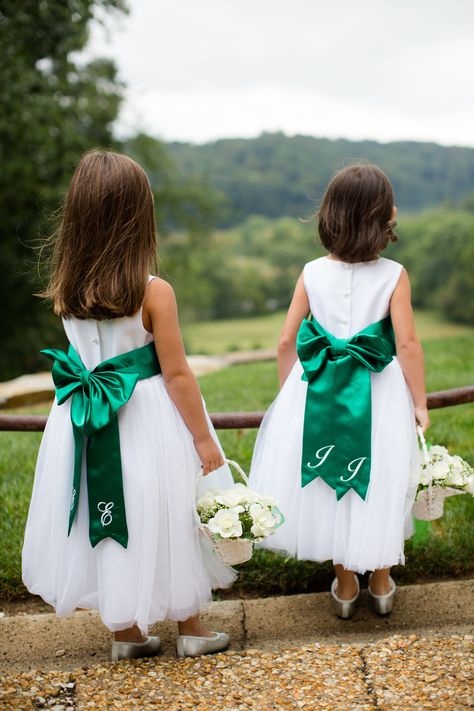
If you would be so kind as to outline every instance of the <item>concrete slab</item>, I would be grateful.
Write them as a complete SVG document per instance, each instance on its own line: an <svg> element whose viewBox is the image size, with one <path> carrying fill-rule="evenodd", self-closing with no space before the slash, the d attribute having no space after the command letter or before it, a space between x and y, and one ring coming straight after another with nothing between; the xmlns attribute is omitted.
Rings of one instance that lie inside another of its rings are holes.
<svg viewBox="0 0 474 711"><path fill-rule="evenodd" d="M341 620L332 613L329 593L300 595L244 601L246 636L246 646L279 648L281 639L286 644L295 642L343 642L376 639L399 633L416 632L442 629L455 632L462 629L463 633L473 632L474 628L474 579L398 587L395 608L390 615L382 617L370 611L367 590L362 591L359 607L354 617L348 620Z"/></svg>
<svg viewBox="0 0 474 711"><path fill-rule="evenodd" d="M71 670L78 667L89 666L110 661L111 634L102 624L96 611L78 611L69 617L59 619L51 613L28 615L7 616L0 620L0 670L27 671L32 668L45 669ZM226 601L210 604L207 610L203 612L202 619L211 629L228 631L232 640L232 649L240 650L244 642L243 607L240 601ZM154 625L150 634L159 634L163 642L163 655L168 656L175 656L176 623L167 622Z"/></svg>

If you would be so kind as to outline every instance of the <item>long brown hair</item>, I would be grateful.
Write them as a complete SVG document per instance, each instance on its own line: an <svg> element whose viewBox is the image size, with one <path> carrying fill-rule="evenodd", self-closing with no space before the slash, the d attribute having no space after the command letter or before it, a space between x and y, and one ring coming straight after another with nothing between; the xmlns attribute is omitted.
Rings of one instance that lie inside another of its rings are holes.
<svg viewBox="0 0 474 711"><path fill-rule="evenodd" d="M331 181L325 193L317 216L320 241L326 249L342 260L347 262L366 261L376 258L379 252L386 248L390 241L396 241L398 237L393 230L392 216L394 201L392 186L386 175L375 165L368 164L349 166L338 172Z"/></svg>
<svg viewBox="0 0 474 711"><path fill-rule="evenodd" d="M51 239L52 245L49 268L50 274L49 285L40 296L51 299L54 311L58 316L101 320L134 315L143 302L150 266L156 266L156 233L153 196L149 182L142 168L130 158L113 152L93 150L83 156L75 171L64 203L60 225Z"/></svg>

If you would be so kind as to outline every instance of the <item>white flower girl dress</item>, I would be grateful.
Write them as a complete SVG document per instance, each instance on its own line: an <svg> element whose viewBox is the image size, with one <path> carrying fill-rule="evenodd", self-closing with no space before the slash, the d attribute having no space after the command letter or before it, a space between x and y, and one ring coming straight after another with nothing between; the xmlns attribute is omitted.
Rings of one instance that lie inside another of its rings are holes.
<svg viewBox="0 0 474 711"><path fill-rule="evenodd" d="M416 491L418 454L413 402L396 356L381 372L370 374L372 411L370 483L365 501L352 489L337 501L335 490L319 477L301 487L302 446L305 406L308 383L302 379L303 369L298 359L280 392L266 414L258 435L251 467L250 486L273 496L280 502L286 522L260 546L304 559L323 562L328 559L358 573L404 563L404 539L412 534L411 509ZM389 313L390 300L401 273L402 265L385 258L351 264L324 257L305 264L304 283L313 317L330 333L338 339L347 339L369 326L385 318Z"/></svg>
<svg viewBox="0 0 474 711"><path fill-rule="evenodd" d="M211 588L228 587L236 577L233 570L222 565L208 548L200 543L195 508L195 480L200 464L191 435L166 389L162 375L154 375L137 383L130 400L118 412L123 485L129 537L126 549L110 538L103 539L93 548L90 543L85 457L82 462L81 486L77 513L69 537L67 533L74 463L74 442L70 416L71 398L60 406L54 402L40 447L23 548L23 580L29 591L40 596L55 609L59 617L79 608L98 609L105 625L114 632L136 624L146 633L149 625L162 620L183 620L197 613L211 599ZM141 309L135 316L102 321L70 319L63 322L69 340L87 369L93 369L102 361L151 343L154 337L143 328ZM233 486L230 470L226 466L202 479L198 487L199 495L209 488Z"/></svg>

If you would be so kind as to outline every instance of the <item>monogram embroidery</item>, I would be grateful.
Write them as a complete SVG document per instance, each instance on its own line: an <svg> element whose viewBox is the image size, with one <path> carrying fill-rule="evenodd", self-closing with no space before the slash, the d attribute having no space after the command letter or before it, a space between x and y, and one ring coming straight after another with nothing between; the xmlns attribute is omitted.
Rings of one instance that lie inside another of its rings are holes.
<svg viewBox="0 0 474 711"><path fill-rule="evenodd" d="M338 478L343 482L348 482L355 478L363 464L367 459L367 457L360 457L349 462L347 469L350 475L345 478L343 474ZM318 461L314 465L307 461L307 467L311 469L315 469L321 466L326 460L335 448L335 445L328 445L320 448L315 452L315 456Z"/></svg>
<svg viewBox="0 0 474 711"><path fill-rule="evenodd" d="M308 462L307 464L308 468L314 469L317 468L323 464L332 451L336 445L329 445L320 448L315 452L316 459L321 460L317 464L313 465ZM323 455L319 454L324 451Z"/></svg>
<svg viewBox="0 0 474 711"><path fill-rule="evenodd" d="M112 515L111 510L114 506L114 502L104 503L106 502L101 502L97 504L97 508L102 515L100 520L103 527L107 526L111 523L113 519Z"/></svg>
<svg viewBox="0 0 474 711"><path fill-rule="evenodd" d="M340 476L340 480L344 482L348 482L355 478L364 462L368 457L361 457L351 461L348 466L348 470L352 474L346 478L342 475ZM357 466L353 470L352 466L356 464L357 462Z"/></svg>

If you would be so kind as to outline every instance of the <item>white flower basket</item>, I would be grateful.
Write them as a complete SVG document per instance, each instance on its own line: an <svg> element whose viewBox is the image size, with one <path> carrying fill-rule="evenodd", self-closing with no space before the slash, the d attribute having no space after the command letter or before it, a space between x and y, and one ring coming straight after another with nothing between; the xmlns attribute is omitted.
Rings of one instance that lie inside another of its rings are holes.
<svg viewBox="0 0 474 711"><path fill-rule="evenodd" d="M227 537L216 534L216 528L212 529L208 524L201 521L198 514L200 535L206 537L210 542L216 555L223 564L231 566L249 561L253 554L253 541L262 539L257 537L253 538L239 536L234 534ZM249 489L247 475L235 461L226 459L225 462L235 468L243 479L244 486L240 485L243 490L248 492L249 501L255 500L258 509L263 512L266 517L270 516L271 524L270 528L280 525L285 519L277 507L264 500L269 498L264 497ZM211 496L211 502L213 496L224 497L228 491L232 497L233 488L226 490L218 490L209 492ZM245 504L232 509L232 502L229 510L224 506L223 510L244 511ZM219 511L211 521L215 521L221 511ZM196 481L203 477L200 473ZM239 493L237 493L237 504L239 500ZM262 531L262 536L269 535ZM244 494L244 501L248 495ZM234 486L236 490L239 485Z"/></svg>
<svg viewBox="0 0 474 711"><path fill-rule="evenodd" d="M231 566L243 563L251 559L253 554L253 541L246 539L227 539L215 540L207 525L200 523L200 534L205 536L210 540L216 555L225 565Z"/></svg>
<svg viewBox="0 0 474 711"><path fill-rule="evenodd" d="M464 491L450 487L433 484L432 474L429 465L429 455L422 429L418 426L418 433L420 440L425 464L427 465L427 471L430 472L430 478L427 489L424 489L418 492L417 496L412 508L412 515L419 520L435 520L442 517L444 509L444 502L447 497L465 493Z"/></svg>
<svg viewBox="0 0 474 711"><path fill-rule="evenodd" d="M435 485L426 490L420 491L413 505L412 512L413 516L419 520L434 520L442 517L444 509L444 502L445 498L455 495L463 494L464 492L458 490L450 487L441 487Z"/></svg>

